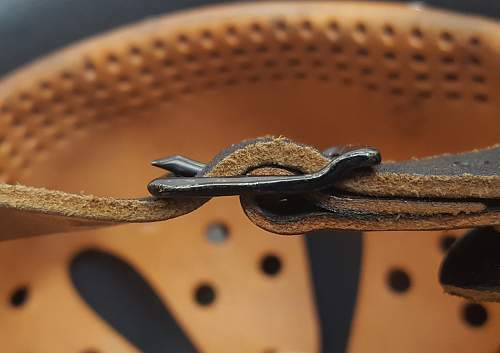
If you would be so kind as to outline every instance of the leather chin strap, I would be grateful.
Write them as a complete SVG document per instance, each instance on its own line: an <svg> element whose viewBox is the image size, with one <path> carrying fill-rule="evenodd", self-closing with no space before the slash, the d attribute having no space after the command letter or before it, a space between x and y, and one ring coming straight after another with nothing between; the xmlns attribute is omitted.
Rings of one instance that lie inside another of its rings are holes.
<svg viewBox="0 0 500 353"><path fill-rule="evenodd" d="M498 206L500 195L500 176L496 173L500 166L500 146L454 155L446 155L402 162L387 162L370 170L359 171L335 185L335 194L319 193L279 198L262 195L243 195L240 203L249 219L261 228L280 234L299 234L322 229L359 230L432 230L477 227L500 224L500 210ZM135 199L118 199L97 197L16 185L0 185L0 195L3 239L107 226L123 223L160 221L184 215L203 205L209 199L157 199L153 198ZM203 171L200 177L237 176L248 174L283 175L291 174L290 169L303 173L313 173L324 167L330 160L312 147L296 143L287 139L270 137L248 141L232 146L218 155ZM500 292L496 287L499 283L477 284L471 289L457 288L452 281L444 287L450 292L480 300L500 300Z"/></svg>
<svg viewBox="0 0 500 353"><path fill-rule="evenodd" d="M280 234L300 234L320 229L363 230L432 230L475 227L500 224L500 213L497 200L500 196L500 177L497 173L500 163L500 146L487 149L454 155L446 155L411 161L385 163L369 171L361 171L338 183L334 195L316 193L282 200L266 196L242 196L242 205L248 217L257 225L269 231ZM2 219L2 239L62 232L127 223L162 221L183 215L203 205L208 199L119 199L61 192L23 186L2 184L0 188L0 215ZM219 154L204 170L203 176L237 176L249 173L275 175L291 174L290 170L306 173L316 172L327 164L328 159L315 149L283 138L261 138L235 145ZM336 192L345 193L337 197Z"/></svg>

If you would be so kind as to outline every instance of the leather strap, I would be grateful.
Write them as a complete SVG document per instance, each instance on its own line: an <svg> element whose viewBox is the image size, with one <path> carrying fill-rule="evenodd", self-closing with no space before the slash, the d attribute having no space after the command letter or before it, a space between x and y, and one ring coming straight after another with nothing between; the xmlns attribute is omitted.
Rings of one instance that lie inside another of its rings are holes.
<svg viewBox="0 0 500 353"><path fill-rule="evenodd" d="M457 155L447 155L398 163L388 162L372 170L364 170L339 183L333 195L317 194L305 195L307 202L302 197L283 200L261 196L246 196L242 198L242 205L250 219L259 226L273 232L283 234L297 234L324 228L359 230L423 230L460 228L500 224L500 216L496 201L500 196L500 177L497 173L500 163L500 146ZM3 240L24 236L69 231L83 228L109 226L122 223L149 222L170 219L190 212L204 204L207 199L118 199L79 194L74 194L16 185L0 185L0 197ZM232 146L215 157L202 173L206 177L244 175L248 173L287 174L291 170L303 173L312 173L325 166L329 159L315 149L283 138L260 138ZM355 196L336 196L336 192L355 193ZM271 170L262 167L275 166Z"/></svg>

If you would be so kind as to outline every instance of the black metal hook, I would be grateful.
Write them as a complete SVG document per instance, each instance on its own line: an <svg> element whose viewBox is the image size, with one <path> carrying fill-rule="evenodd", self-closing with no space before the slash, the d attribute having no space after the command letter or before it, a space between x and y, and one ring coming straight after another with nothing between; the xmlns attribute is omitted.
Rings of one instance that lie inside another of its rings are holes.
<svg viewBox="0 0 500 353"><path fill-rule="evenodd" d="M152 165L171 171L176 176L155 179L149 183L148 189L151 194L159 198L178 197L206 197L238 195L252 193L260 194L264 193L271 194L297 194L325 189L354 169L362 167L369 167L379 164L381 160L379 150L372 148L358 148L353 150L337 149L333 150L329 148L327 155L332 157L330 163L319 171L311 174L284 176L247 176L221 177L195 177L206 165L182 156L176 156L154 161Z"/></svg>

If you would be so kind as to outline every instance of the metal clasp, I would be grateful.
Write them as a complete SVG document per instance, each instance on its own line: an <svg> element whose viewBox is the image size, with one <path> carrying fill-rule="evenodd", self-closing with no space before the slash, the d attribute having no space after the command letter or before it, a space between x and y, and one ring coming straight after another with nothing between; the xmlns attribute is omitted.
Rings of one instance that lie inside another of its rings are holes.
<svg viewBox="0 0 500 353"><path fill-rule="evenodd" d="M322 190L331 187L334 183L347 176L352 170L363 167L369 167L379 164L381 160L380 152L374 148L362 148L348 149L335 147L328 149L322 153L331 160L323 169L310 174L283 176L253 176L249 175L225 177L205 177L201 175L205 167L203 163L181 156L174 156L153 161L152 165L169 171L173 173L167 177L155 179L148 184L148 190L154 196L160 198L183 197L203 197L226 196L248 194L299 194Z"/></svg>

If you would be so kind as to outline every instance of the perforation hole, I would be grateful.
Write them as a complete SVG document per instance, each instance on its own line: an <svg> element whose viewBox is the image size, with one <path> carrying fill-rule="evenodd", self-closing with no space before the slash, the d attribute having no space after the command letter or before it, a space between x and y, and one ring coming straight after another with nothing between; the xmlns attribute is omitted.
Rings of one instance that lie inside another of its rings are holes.
<svg viewBox="0 0 500 353"><path fill-rule="evenodd" d="M428 74L424 73L417 73L415 77L416 80L419 81L425 81L429 80L429 78Z"/></svg>
<svg viewBox="0 0 500 353"><path fill-rule="evenodd" d="M288 37L288 27L285 21L283 20L279 20L274 23L274 34L277 39L283 41L287 39Z"/></svg>
<svg viewBox="0 0 500 353"><path fill-rule="evenodd" d="M86 61L84 64L84 79L87 81L91 82L96 80L97 76L96 68L95 64L91 61Z"/></svg>
<svg viewBox="0 0 500 353"><path fill-rule="evenodd" d="M326 34L327 38L332 41L337 41L340 37L340 28L338 22L334 21L330 21L327 27Z"/></svg>
<svg viewBox="0 0 500 353"><path fill-rule="evenodd" d="M238 32L235 26L230 26L226 28L225 38L227 43L232 46L235 46L239 44L239 41Z"/></svg>
<svg viewBox="0 0 500 353"><path fill-rule="evenodd" d="M216 298L216 292L214 288L211 284L207 283L202 283L195 288L194 295L195 302L199 305L205 307L212 305L215 302Z"/></svg>
<svg viewBox="0 0 500 353"><path fill-rule="evenodd" d="M19 308L26 304L27 301L29 296L29 290L27 286L22 286L17 288L11 293L10 298L10 305L15 308Z"/></svg>
<svg viewBox="0 0 500 353"><path fill-rule="evenodd" d="M249 31L250 37L250 39L254 42L260 43L263 39L263 33L262 26L258 23L252 23L250 27L250 33Z"/></svg>
<svg viewBox="0 0 500 353"><path fill-rule="evenodd" d="M486 78L484 76L480 75L474 75L472 78L473 82L477 83L478 84L484 84L486 82Z"/></svg>
<svg viewBox="0 0 500 353"><path fill-rule="evenodd" d="M426 59L426 58L423 54L419 53L414 53L412 56L412 60L416 63L420 64L425 63Z"/></svg>
<svg viewBox="0 0 500 353"><path fill-rule="evenodd" d="M470 55L469 58L468 57L470 63L474 66L478 67L482 65L480 58L474 55Z"/></svg>
<svg viewBox="0 0 500 353"><path fill-rule="evenodd" d="M478 37L475 36L470 38L469 43L471 46L476 48L480 46L481 45L481 41L479 37Z"/></svg>
<svg viewBox="0 0 500 353"><path fill-rule="evenodd" d="M262 272L267 276L273 277L278 275L281 272L282 268L282 262L279 256L278 256L274 254L268 254L264 256L263 256L260 262L260 267Z"/></svg>
<svg viewBox="0 0 500 353"><path fill-rule="evenodd" d="M364 48L360 48L357 50L357 54L358 56L363 58L368 57L369 53L368 49L363 47Z"/></svg>
<svg viewBox="0 0 500 353"><path fill-rule="evenodd" d="M312 22L308 20L305 20L300 23L299 33L303 38L308 39L312 38L314 34L313 30L313 26Z"/></svg>
<svg viewBox="0 0 500 353"><path fill-rule="evenodd" d="M396 268L391 270L390 270L387 276L387 282L390 289L394 292L398 294L402 294L406 292L410 289L411 285L411 279L408 273L404 270L400 268Z"/></svg>
<svg viewBox="0 0 500 353"><path fill-rule="evenodd" d="M108 54L107 58L107 62L106 67L107 65L107 70L112 73L118 73L120 70L120 65L118 57L114 54Z"/></svg>
<svg viewBox="0 0 500 353"><path fill-rule="evenodd" d="M353 35L354 40L358 42L359 43L363 43L366 41L367 37L367 28L365 24L363 23L357 23L355 27L355 29Z"/></svg>
<svg viewBox="0 0 500 353"><path fill-rule="evenodd" d="M400 78L400 73L398 72L390 72L387 76L389 80L393 81L401 79Z"/></svg>
<svg viewBox="0 0 500 353"><path fill-rule="evenodd" d="M423 43L424 34L423 33L419 28L413 28L411 31L410 38L410 42L413 46L417 47L421 47Z"/></svg>
<svg viewBox="0 0 500 353"><path fill-rule="evenodd" d="M389 61L394 61L396 58L396 53L392 51L391 51L384 53L384 58Z"/></svg>
<svg viewBox="0 0 500 353"><path fill-rule="evenodd" d="M395 96L402 96L404 92L402 88L400 87L392 87L394 88L390 88L389 92L391 92L389 93Z"/></svg>
<svg viewBox="0 0 500 353"><path fill-rule="evenodd" d="M451 65L455 63L455 59L454 57L449 55L446 55L441 58L441 62L446 65Z"/></svg>
<svg viewBox="0 0 500 353"><path fill-rule="evenodd" d="M289 43L285 43L281 45L280 48L283 52L291 52L293 50L293 46Z"/></svg>
<svg viewBox="0 0 500 353"><path fill-rule="evenodd" d="M461 92L455 91L447 91L446 93L445 91L445 96L447 99L454 100L460 99L462 97L460 93Z"/></svg>
<svg viewBox="0 0 500 353"><path fill-rule="evenodd" d="M384 39L387 41L392 41L393 38L395 34L395 30L394 30L393 26L389 25L385 25L382 30L383 32Z"/></svg>
<svg viewBox="0 0 500 353"><path fill-rule="evenodd" d="M459 76L455 73L448 73L444 75L444 78L446 81L455 82L459 80Z"/></svg>
<svg viewBox="0 0 500 353"><path fill-rule="evenodd" d="M182 33L178 35L176 40L177 42L177 50L181 52L185 52L189 51L190 47L190 42L189 37L185 34Z"/></svg>
<svg viewBox="0 0 500 353"><path fill-rule="evenodd" d="M417 95L418 97L423 99L427 99L431 97L431 92L427 90L419 90L417 93Z"/></svg>
<svg viewBox="0 0 500 353"><path fill-rule="evenodd" d="M489 98L486 94L482 93L477 93L479 94L474 94L473 98L476 102L480 103L484 103L488 102Z"/></svg>
<svg viewBox="0 0 500 353"><path fill-rule="evenodd" d="M440 47L444 50L448 50L452 47L454 43L454 39L453 35L449 32L445 31L446 32L442 32L439 37L439 43Z"/></svg>
<svg viewBox="0 0 500 353"><path fill-rule="evenodd" d="M476 303L466 303L462 308L462 317L464 321L467 325L471 327L476 328L480 327L486 324L488 320L488 313L486 309L483 305Z"/></svg>
<svg viewBox="0 0 500 353"><path fill-rule="evenodd" d="M338 45L332 45L330 49L333 54L340 54L344 51L343 50L342 46Z"/></svg>

